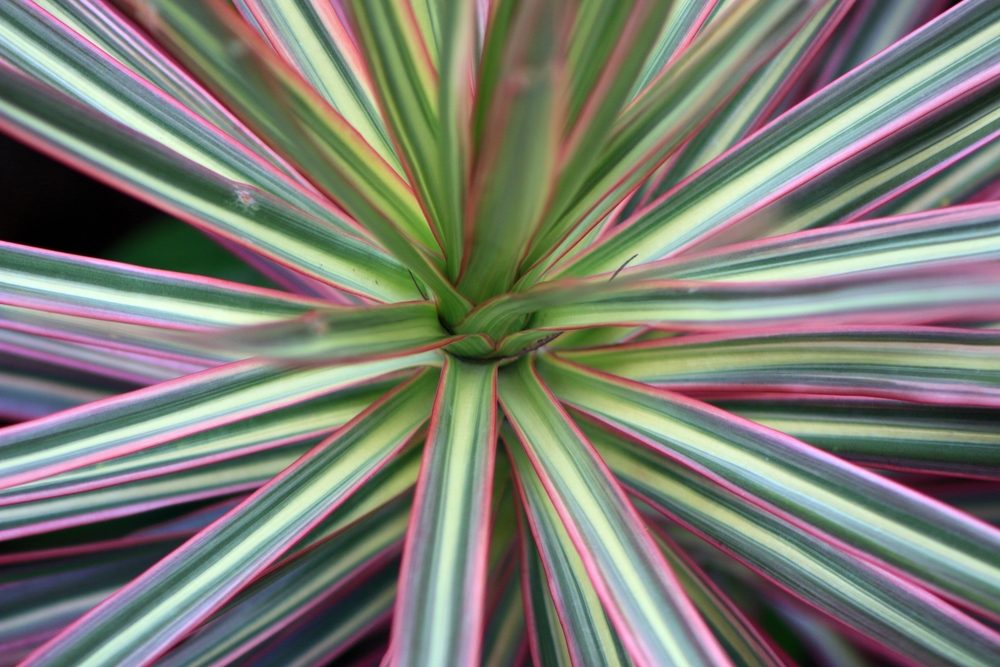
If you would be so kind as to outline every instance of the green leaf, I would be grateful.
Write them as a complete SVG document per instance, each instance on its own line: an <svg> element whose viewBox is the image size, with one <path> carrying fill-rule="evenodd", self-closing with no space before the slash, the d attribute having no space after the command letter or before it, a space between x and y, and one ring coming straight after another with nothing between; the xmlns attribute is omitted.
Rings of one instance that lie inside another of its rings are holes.
<svg viewBox="0 0 1000 667"><path fill-rule="evenodd" d="M416 365L433 364L438 360L431 354L350 365L296 369L280 368L257 361L239 362L59 413L46 418L0 430L0 487L5 488L135 452L325 394Z"/></svg>
<svg viewBox="0 0 1000 667"><path fill-rule="evenodd" d="M397 146L406 164L406 171L443 250L449 277L457 277L462 251L463 191L468 160L468 137L464 134L468 126L472 92L467 79L472 67L474 38L473 3L451 0L439 3L405 1L397 2L350 2L355 28L374 78L377 93ZM421 28L433 29L440 39L426 45ZM437 73L434 63L439 62L447 68Z"/></svg>
<svg viewBox="0 0 1000 667"><path fill-rule="evenodd" d="M238 659L298 619L348 590L378 565L398 554L406 528L409 506L404 498L382 508L360 522L345 529L312 548L295 553L259 579L226 605L179 646L158 661L160 665L178 667L206 667Z"/></svg>
<svg viewBox="0 0 1000 667"><path fill-rule="evenodd" d="M783 434L743 420L699 401L560 362L545 362L546 377L560 398L637 438L653 451L694 467L739 490L742 497L774 508L802 526L824 531L856 551L864 553L967 604L995 612L1000 609L1000 570L993 555L1000 549L1000 532L906 487L852 465Z"/></svg>
<svg viewBox="0 0 1000 667"><path fill-rule="evenodd" d="M738 244L702 253L692 253L645 266L625 269L614 280L673 279L742 281L759 281L796 280L881 271L894 268L928 266L961 260L987 261L1000 257L1000 204L986 202L823 228Z"/></svg>
<svg viewBox="0 0 1000 667"><path fill-rule="evenodd" d="M654 536L662 551L667 562L677 576L686 593L703 616L735 665L750 667L778 667L790 664L787 658L763 635L761 631L689 555L662 530L655 530ZM595 444L601 441L599 436L594 438Z"/></svg>
<svg viewBox="0 0 1000 667"><path fill-rule="evenodd" d="M719 0L683 0L670 3L670 15L664 20L652 52L647 59L635 84L630 98L638 97L652 81L663 73L668 64L677 58L683 50L689 47L695 37L703 28L709 16L716 12L723 3Z"/></svg>
<svg viewBox="0 0 1000 667"><path fill-rule="evenodd" d="M643 190L643 200L646 204L665 194L683 179L764 124L793 87L808 71L808 66L853 5L839 0L825 0L803 25L798 29L785 46L763 65L750 79L692 138L657 178L653 186Z"/></svg>
<svg viewBox="0 0 1000 667"><path fill-rule="evenodd" d="M312 0L291 0L278 3L259 0L237 0L236 4L243 16L253 21L272 48L292 64L311 85L365 140L386 162L402 174L394 148L379 112L371 82L365 72L365 63L346 26L331 4Z"/></svg>
<svg viewBox="0 0 1000 667"><path fill-rule="evenodd" d="M588 429L609 465L621 479L658 508L794 595L917 664L942 663L989 666L1000 647L1000 639L995 633L919 587L846 551L815 530L808 530L746 499L670 458Z"/></svg>
<svg viewBox="0 0 1000 667"><path fill-rule="evenodd" d="M458 284L463 293L475 303L504 292L513 284L523 252L543 222L546 206L556 183L567 93L567 39L574 12L572 4L561 0L502 0L495 9L494 17L489 26L484 49L484 66L496 75L481 81L474 112L477 122L475 168L471 178L462 272Z"/></svg>
<svg viewBox="0 0 1000 667"><path fill-rule="evenodd" d="M777 3L759 0L735 3L724 17L711 25L699 40L684 52L672 66L620 115L607 142L570 207L562 212L558 222L546 227L534 243L535 253L527 259L526 266L531 265L520 282L526 286L538 281L544 271L623 200L700 126L718 110L728 97L738 90L749 76L781 43L797 24L807 4L795 0ZM633 252L618 260L614 270Z"/></svg>
<svg viewBox="0 0 1000 667"><path fill-rule="evenodd" d="M1000 130L999 79L1000 53L995 46L1000 24L1000 8L988 0L972 0L949 12L793 109L711 164L671 194L560 271L560 275L580 276L614 270L636 254L642 263L668 256L690 247L716 246L746 239L814 227L856 217L876 201Z"/></svg>
<svg viewBox="0 0 1000 667"><path fill-rule="evenodd" d="M259 37L223 3L176 3L157 0L140 3L140 13L160 42L191 69L248 124L310 178L321 191L335 201L436 294L449 318L460 316L466 308L465 302L445 278L432 248L437 245L412 191L342 117L281 61L262 46Z"/></svg>
<svg viewBox="0 0 1000 667"><path fill-rule="evenodd" d="M74 664L103 664L145 660L161 654L302 538L305 533L327 516L394 455L426 418L434 374L428 372L389 395L254 494L224 518L220 519L45 645L33 657L37 665Z"/></svg>
<svg viewBox="0 0 1000 667"><path fill-rule="evenodd" d="M641 382L685 392L729 393L760 392L783 392L803 394L866 396L956 406L1000 407L1000 335L991 332L925 327L902 328L849 328L779 333L691 336L564 353L565 358L593 369Z"/></svg>
<svg viewBox="0 0 1000 667"><path fill-rule="evenodd" d="M496 437L496 366L462 361L452 357L446 357L433 413L416 495L414 511L403 557L392 642L393 659L404 664L470 665L479 663L483 628L491 494Z"/></svg>
<svg viewBox="0 0 1000 667"><path fill-rule="evenodd" d="M32 0L35 4L87 40L122 67L130 71L216 128L230 140L242 145L258 158L301 185L305 182L259 138L233 117L229 111L188 73L164 52L149 36L124 17L120 11L106 2L95 3L76 0ZM143 98L141 94L136 98L118 100L118 104L131 102ZM46 17L46 21L62 34L69 35ZM260 166L248 164L243 166L256 169ZM181 127L175 127L176 131L186 131Z"/></svg>
<svg viewBox="0 0 1000 667"><path fill-rule="evenodd" d="M532 366L524 361L505 367L500 379L500 400L506 414L560 518L577 549L615 627L634 660L646 664L725 664L722 650L683 593L639 517L592 448L538 378Z"/></svg>
<svg viewBox="0 0 1000 667"><path fill-rule="evenodd" d="M164 508L251 492L261 487L307 452L317 441L313 439L306 442L259 451L253 455L200 466L192 469L124 479L113 485L96 484L93 488L69 487L70 495L55 495L40 493L36 497L4 498L4 505L0 507L0 540L12 540L92 524L96 521L118 519Z"/></svg>
<svg viewBox="0 0 1000 667"><path fill-rule="evenodd" d="M267 290L196 276L144 268L0 242L0 301L9 304L91 318L137 323L148 323L177 328L253 325L293 317L324 306L324 303L272 290Z"/></svg>
<svg viewBox="0 0 1000 667"><path fill-rule="evenodd" d="M675 6L694 3L672 3L628 0L614 3L584 3L580 6L571 35L566 60L570 63L568 101L564 123L564 136L558 163L559 174L555 189L546 205L546 216L539 229L541 234L551 224L556 223L563 212L570 205L601 152L628 100L630 90L671 9L685 11ZM529 251L529 258L548 251L547 246Z"/></svg>
<svg viewBox="0 0 1000 667"><path fill-rule="evenodd" d="M260 452L323 436L344 424L393 387L399 379L348 386L317 398L278 408L181 438L159 447L154 447L17 486L0 492L0 504L7 504L16 499L20 502L41 498L76 497L75 503L64 505L78 514L86 513L86 502L76 494L91 489L111 487L120 489L129 482L187 471L237 458L252 457Z"/></svg>
<svg viewBox="0 0 1000 667"><path fill-rule="evenodd" d="M573 664L568 645L568 641L559 618L538 551L522 516L519 521L521 529L522 556L520 562L525 611L530 650L535 664L568 667Z"/></svg>
<svg viewBox="0 0 1000 667"><path fill-rule="evenodd" d="M718 403L726 410L829 451L840 457L874 467L933 472L1000 479L1000 435L996 428L994 410L905 404L845 399L815 399L795 397L794 401L770 400L764 401L728 400Z"/></svg>
<svg viewBox="0 0 1000 667"><path fill-rule="evenodd" d="M418 295L409 272L371 246L295 210L263 190L226 178L190 161L153 140L135 134L129 128L92 109L80 106L66 97L5 66L0 68L0 125L37 148L52 152L82 171L103 174L103 178L179 218L215 234L251 248L276 261L344 289L382 300L410 299Z"/></svg>
<svg viewBox="0 0 1000 667"><path fill-rule="evenodd" d="M531 328L555 330L596 326L646 325L679 330L726 330L794 323L798 326L857 324L920 324L938 321L983 321L994 317L1000 298L1000 276L991 264L957 263L924 270L920 267L793 281L727 282L675 281L600 282L596 279L576 284L571 281L549 283L522 297L512 297L489 314L491 320L518 315L544 301L561 305L541 309L531 320Z"/></svg>
<svg viewBox="0 0 1000 667"><path fill-rule="evenodd" d="M504 435L505 442L510 442L507 448L516 470L518 486L533 538L533 543L541 557L549 590L565 631L567 646L575 665L627 665L631 663L603 607L582 559L540 480L514 434L508 430Z"/></svg>

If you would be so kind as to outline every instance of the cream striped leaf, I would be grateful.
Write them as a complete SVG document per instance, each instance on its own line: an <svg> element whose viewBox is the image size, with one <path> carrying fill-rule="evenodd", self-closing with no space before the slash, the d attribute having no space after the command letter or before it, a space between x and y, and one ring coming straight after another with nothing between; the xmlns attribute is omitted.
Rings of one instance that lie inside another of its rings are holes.
<svg viewBox="0 0 1000 667"><path fill-rule="evenodd" d="M393 662L406 665L442 664L467 665L479 664L482 638L493 470L497 432L496 413L496 366L447 357L442 371L416 493L414 511L403 556L392 641Z"/></svg>
<svg viewBox="0 0 1000 667"><path fill-rule="evenodd" d="M743 420L699 401L560 362L547 361L544 366L546 377L560 398L639 439L651 450L699 469L738 490L743 498L767 505L791 518L798 526L824 531L856 550L866 553L956 599L995 612L1000 611L1000 570L994 556L1000 546L1000 531L903 486L834 457L783 434Z"/></svg>
<svg viewBox="0 0 1000 667"><path fill-rule="evenodd" d="M37 651L32 662L38 665L75 664L84 665L147 661L165 651L291 547L349 497L372 474L382 467L425 421L430 401L428 393L436 374L429 371L389 395L255 493L242 504L203 531Z"/></svg>
<svg viewBox="0 0 1000 667"><path fill-rule="evenodd" d="M534 469L578 551L614 625L634 661L641 665L724 665L728 662L714 638L684 594L638 515L589 444L541 382L529 362L522 361L504 368L500 381L500 400L506 415Z"/></svg>

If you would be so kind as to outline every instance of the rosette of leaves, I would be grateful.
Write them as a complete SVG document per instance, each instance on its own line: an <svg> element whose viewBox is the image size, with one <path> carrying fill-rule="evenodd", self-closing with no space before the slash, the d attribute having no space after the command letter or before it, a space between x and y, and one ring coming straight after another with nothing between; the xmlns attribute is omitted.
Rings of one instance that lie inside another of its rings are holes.
<svg viewBox="0 0 1000 667"><path fill-rule="evenodd" d="M1000 150L1000 3L763 0L353 0L20 0L0 3L0 126L8 133L191 224L269 277L273 289L0 243L1 407L14 424L0 431L0 660L36 665L408 664L695 665L861 664L875 654L917 664L996 665L1000 660L1000 533L992 525L1000 466L1000 264ZM101 211L84 211L72 224L101 225Z"/></svg>

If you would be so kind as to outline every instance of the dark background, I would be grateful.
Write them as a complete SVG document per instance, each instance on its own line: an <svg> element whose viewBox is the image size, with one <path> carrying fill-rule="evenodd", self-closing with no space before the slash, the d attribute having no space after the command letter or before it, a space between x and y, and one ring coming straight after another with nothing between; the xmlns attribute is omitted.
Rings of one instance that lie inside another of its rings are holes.
<svg viewBox="0 0 1000 667"><path fill-rule="evenodd" d="M0 199L3 203L0 215L0 240L93 256L102 256L120 239L137 229L142 223L161 216L157 211L130 197L114 190L5 136L0 133Z"/></svg>

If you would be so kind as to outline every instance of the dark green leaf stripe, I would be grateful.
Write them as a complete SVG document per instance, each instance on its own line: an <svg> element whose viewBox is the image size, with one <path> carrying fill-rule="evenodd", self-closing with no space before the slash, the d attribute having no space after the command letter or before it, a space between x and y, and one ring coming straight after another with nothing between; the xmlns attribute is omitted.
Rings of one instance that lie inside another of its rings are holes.
<svg viewBox="0 0 1000 667"><path fill-rule="evenodd" d="M606 614L581 558L569 535L525 453L518 443L516 435L508 431L503 438L511 443L507 449L515 467L522 500L538 552L542 560L551 594L566 631L567 644L575 665L627 665L631 663Z"/></svg>
<svg viewBox="0 0 1000 667"><path fill-rule="evenodd" d="M336 12L329 4L312 0L288 0L279 3L257 0L237 0L237 5L244 17L254 20L273 48L292 63L303 76L388 163L399 171L398 161L390 139L378 110L371 84L364 73L364 66L360 55Z"/></svg>
<svg viewBox="0 0 1000 667"><path fill-rule="evenodd" d="M448 357L445 363L435 403L403 559L392 642L394 660L406 665L474 665L480 661L489 538L491 487L497 428L496 417L496 365L471 363Z"/></svg>
<svg viewBox="0 0 1000 667"><path fill-rule="evenodd" d="M566 358L595 369L641 382L683 390L699 389L715 392L789 391L799 393L864 395L932 403L1000 407L1000 334L928 327L905 328L850 328L753 335L691 336L565 353Z"/></svg>
<svg viewBox="0 0 1000 667"><path fill-rule="evenodd" d="M996 429L995 409L966 409L943 406L913 405L844 399L810 399L797 397L794 401L768 401L727 400L718 404L726 410L829 451L838 456L871 466L1000 478L1000 433Z"/></svg>
<svg viewBox="0 0 1000 667"><path fill-rule="evenodd" d="M678 585L638 515L588 443L535 374L529 362L523 361L505 368L500 379L500 398L505 412L559 516L573 540L616 629L620 632L633 659L642 665L705 664L726 664L723 652Z"/></svg>
<svg viewBox="0 0 1000 667"><path fill-rule="evenodd" d="M296 369L280 368L259 362L240 362L76 408L46 418L0 430L0 486L7 487L124 455L322 395L412 366L437 362L434 355L418 355L352 365Z"/></svg>
<svg viewBox="0 0 1000 667"><path fill-rule="evenodd" d="M989 0L971 0L938 18L932 25L882 53L786 114L712 164L630 224L562 271L562 275L579 276L613 270L635 254L642 262L661 258L712 236L714 244L803 229L840 220L1000 129L998 70L1000 66L1000 7Z"/></svg>
<svg viewBox="0 0 1000 667"><path fill-rule="evenodd" d="M275 197L258 188L246 186L216 174L95 111L75 104L69 99L7 67L0 67L0 120L5 128L41 149L52 152L84 171L104 174L102 178L195 225L258 251L278 262L329 283L382 300L419 297L408 273L369 245L341 233L333 227L304 219Z"/></svg>
<svg viewBox="0 0 1000 667"><path fill-rule="evenodd" d="M408 502L396 501L311 549L294 555L258 580L223 608L185 642L157 663L161 665L175 667L199 667L230 663L265 641L298 618L319 606L328 598L364 578L373 566L398 553L407 526Z"/></svg>
<svg viewBox="0 0 1000 667"><path fill-rule="evenodd" d="M742 420L699 401L560 362L546 361L543 367L548 380L560 398L642 440L654 452L697 466L738 489L745 498L766 504L788 515L803 526L819 529L959 599L995 612L1000 610L1000 571L995 556L1000 546L1000 532L912 490L840 460L784 434Z"/></svg>
<svg viewBox="0 0 1000 667"><path fill-rule="evenodd" d="M662 278L737 281L796 280L883 270L895 267L911 267L961 260L993 260L1000 257L1000 205L990 202L927 211L863 222L840 225L739 244L704 253L691 254L647 266L624 270L615 281Z"/></svg>
<svg viewBox="0 0 1000 667"><path fill-rule="evenodd" d="M285 471L226 516L205 529L160 563L104 602L33 655L37 665L129 663L159 655L280 556L354 492L396 452L426 419L435 373L429 371L389 395Z"/></svg>
<svg viewBox="0 0 1000 667"><path fill-rule="evenodd" d="M664 511L793 594L918 664L992 665L1000 645L1000 636L922 589L832 545L812 531L807 531L729 492L717 484L657 453L594 433L593 439L617 476Z"/></svg>

